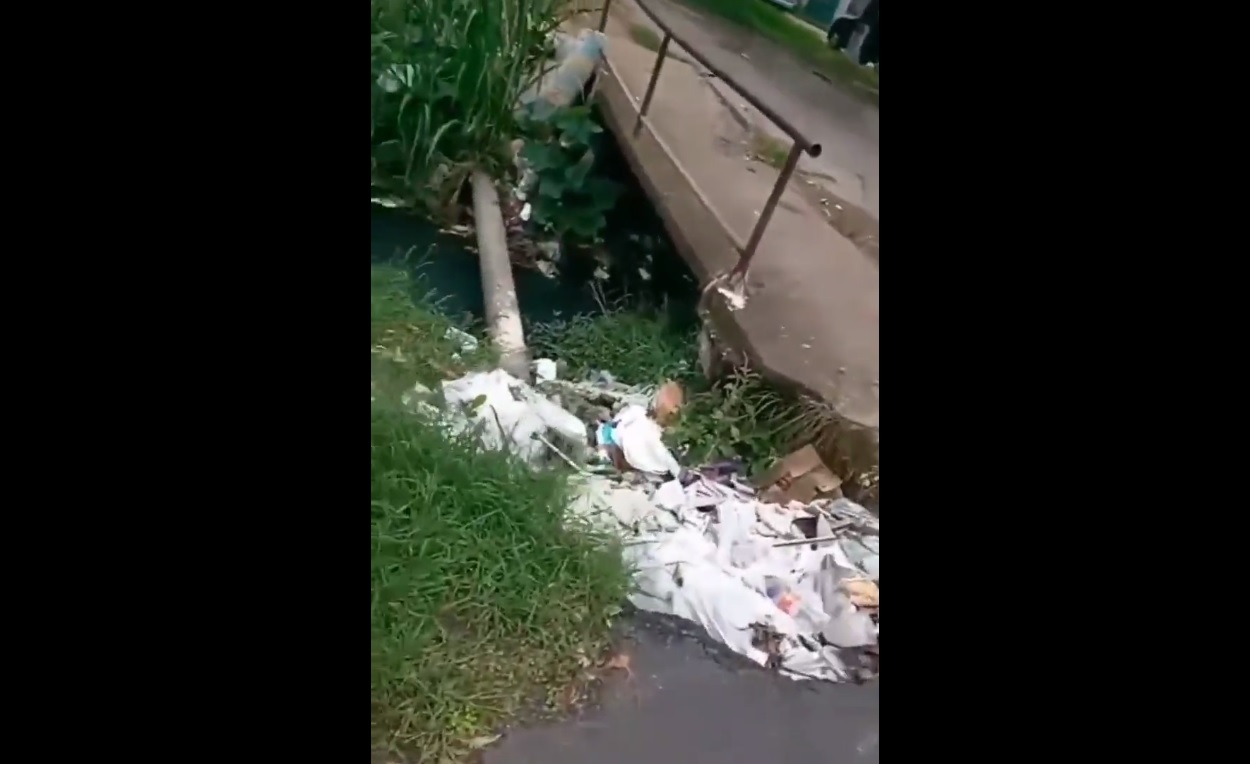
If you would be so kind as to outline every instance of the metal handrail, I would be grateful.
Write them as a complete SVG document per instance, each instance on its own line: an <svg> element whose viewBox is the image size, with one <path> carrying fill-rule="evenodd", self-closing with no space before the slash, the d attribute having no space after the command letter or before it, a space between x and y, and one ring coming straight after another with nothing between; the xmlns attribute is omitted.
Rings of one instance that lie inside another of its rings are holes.
<svg viewBox="0 0 1250 764"><path fill-rule="evenodd" d="M642 0L634 0L648 17L663 31L664 35L657 52L657 57L632 132L635 137L639 134L654 94L657 82L671 41L676 40L693 58L727 84L758 111L776 124L792 139L793 143L774 186L747 243L741 250L739 261L730 273L730 277L743 276L756 252L765 229L769 223L786 185L797 166L800 155L805 151L812 157L820 156L822 150L821 145L804 136L800 131L708 60L700 51L678 35ZM612 0L605 0L598 28L599 33L605 31Z"/></svg>

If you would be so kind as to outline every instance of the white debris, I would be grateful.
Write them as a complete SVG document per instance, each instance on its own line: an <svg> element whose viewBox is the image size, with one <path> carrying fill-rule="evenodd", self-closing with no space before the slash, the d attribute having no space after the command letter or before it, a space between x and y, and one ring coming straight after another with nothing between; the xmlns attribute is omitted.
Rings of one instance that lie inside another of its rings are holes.
<svg viewBox="0 0 1250 764"><path fill-rule="evenodd" d="M537 436L550 437L579 455L587 448L587 434L585 426L577 417L546 399L526 383L501 370L474 372L458 379L442 383L443 396L447 407L446 419L453 428L461 431L476 429L482 445L492 451L506 448L534 466L541 466L545 461L548 448Z"/></svg>
<svg viewBox="0 0 1250 764"><path fill-rule="evenodd" d="M558 375L557 365L554 360L546 358L540 358L533 362L534 379L538 382L548 382L556 380Z"/></svg>
<svg viewBox="0 0 1250 764"><path fill-rule="evenodd" d="M842 681L861 678L875 663L868 654L879 645L879 521L864 508L845 499L780 504L763 502L730 475L719 482L703 475L684 472L660 439L661 430L642 404L625 404L609 423L599 425L599 442L617 447L634 470L630 477L595 475L581 469L573 479L574 497L568 509L570 522L587 523L618 538L635 583L630 602L642 609L689 619L730 648L761 665L775 667L792 678ZM549 443L583 457L589 444L586 424L521 381L498 369L443 383L444 420L462 431L472 429L486 448L509 450L538 468L551 462ZM542 358L535 363L539 379L550 378L547 388L616 395L610 374L577 384L554 379L554 363ZM808 541L813 519L816 537Z"/></svg>
<svg viewBox="0 0 1250 764"><path fill-rule="evenodd" d="M628 405L621 410L613 421L611 432L611 441L620 447L625 459L631 467L643 473L676 477L681 474L681 467L663 443L661 427L648 414L647 409L637 405Z"/></svg>
<svg viewBox="0 0 1250 764"><path fill-rule="evenodd" d="M458 342L462 353L470 353L475 352L478 348L478 340L473 336L455 327L449 327L444 334L444 338L451 341Z"/></svg>
<svg viewBox="0 0 1250 764"><path fill-rule="evenodd" d="M788 506L762 503L731 488L700 478L684 488L676 481L665 482L650 492L641 487L594 487L590 499L584 490L574 512L615 518L626 541L623 548L627 563L636 571L633 604L644 610L675 615L695 622L728 647L762 665L776 664L791 677L842 681L858 677L860 648L877 644L880 630L868 613L854 605L839 583L845 579L878 581L879 555L851 532L831 543L775 546L779 531L797 540L805 537L792 523L818 512L861 519L872 533L879 533L878 523L865 509L846 500L816 502L810 507L795 502ZM757 639L761 630L777 636L771 646Z"/></svg>
<svg viewBox="0 0 1250 764"><path fill-rule="evenodd" d="M397 93L402 87L411 87L415 77L415 67L410 64L397 64L392 66L386 71L379 75L377 83L383 90L389 94Z"/></svg>

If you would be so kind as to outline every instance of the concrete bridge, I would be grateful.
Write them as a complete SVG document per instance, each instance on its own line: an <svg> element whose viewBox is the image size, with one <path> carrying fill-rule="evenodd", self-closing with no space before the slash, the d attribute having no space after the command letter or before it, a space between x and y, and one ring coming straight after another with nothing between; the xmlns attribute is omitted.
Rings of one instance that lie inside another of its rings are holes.
<svg viewBox="0 0 1250 764"><path fill-rule="evenodd" d="M634 170L659 211L679 251L708 290L708 308L717 333L768 376L829 404L840 420L841 451L854 450L853 461L862 467L876 463L879 433L879 111L838 90L771 43L668 0L611 0L607 16L586 19L608 34L607 55L596 84L596 97ZM745 268L745 304L736 308L717 287Z"/></svg>

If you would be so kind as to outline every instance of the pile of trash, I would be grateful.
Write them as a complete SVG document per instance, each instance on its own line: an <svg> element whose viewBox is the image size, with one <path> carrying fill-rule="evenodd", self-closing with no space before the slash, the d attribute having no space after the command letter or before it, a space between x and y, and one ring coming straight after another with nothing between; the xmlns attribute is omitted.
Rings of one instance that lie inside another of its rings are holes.
<svg viewBox="0 0 1250 764"><path fill-rule="evenodd" d="M502 371L477 372L443 383L443 419L458 430L473 429L487 448L508 448L538 469L559 462L575 470L576 493L569 514L620 538L625 558L635 571L634 605L644 610L675 615L699 624L714 638L757 663L795 678L861 682L879 674L879 520L864 508L840 496L839 482L810 445L791 454L754 484L745 481L741 462L730 461L693 468L682 467L661 440L663 425L681 405L681 388L672 382L657 389L627 388L604 371L578 383L557 379L557 364L546 358L535 362L536 388Z"/></svg>

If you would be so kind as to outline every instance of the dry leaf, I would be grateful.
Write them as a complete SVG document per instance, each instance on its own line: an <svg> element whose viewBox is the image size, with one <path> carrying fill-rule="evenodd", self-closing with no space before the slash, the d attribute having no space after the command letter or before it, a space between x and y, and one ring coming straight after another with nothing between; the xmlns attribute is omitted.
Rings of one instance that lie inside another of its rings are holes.
<svg viewBox="0 0 1250 764"><path fill-rule="evenodd" d="M470 748L473 750L478 750L486 747L492 744L501 738L501 734L496 734L494 735L490 735L475 737L469 743Z"/></svg>
<svg viewBox="0 0 1250 764"><path fill-rule="evenodd" d="M879 588L876 583L868 579L861 578L843 579L840 584L856 607L867 607L874 608L879 607Z"/></svg>
<svg viewBox="0 0 1250 764"><path fill-rule="evenodd" d="M604 664L604 669L615 670L617 669L625 671L628 677L632 679L631 659L630 655L623 653L618 653Z"/></svg>

